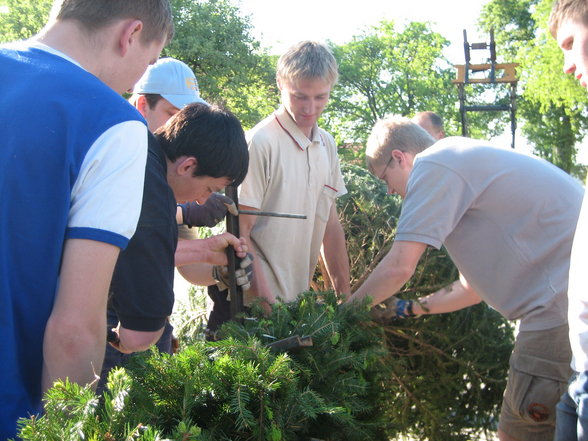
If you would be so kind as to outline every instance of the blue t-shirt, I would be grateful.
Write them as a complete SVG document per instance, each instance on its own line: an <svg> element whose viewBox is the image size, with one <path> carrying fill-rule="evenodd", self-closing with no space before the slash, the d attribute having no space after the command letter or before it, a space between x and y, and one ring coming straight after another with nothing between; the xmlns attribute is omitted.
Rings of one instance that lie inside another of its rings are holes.
<svg viewBox="0 0 588 441"><path fill-rule="evenodd" d="M125 161L107 164L112 152L101 155L94 147L105 133L123 123L133 121L144 124L141 115L121 97L92 74L62 57L34 47L0 46L0 82L3 86L0 113L3 129L0 133L0 293L0 357L2 364L0 379L0 440L15 436L16 419L41 411L41 381L44 331L56 294L64 241L69 238L88 239L109 243L124 248L130 238L114 228L103 228L110 223L101 221L121 210L117 201L128 191L120 187L117 175L137 166L125 168ZM129 162L142 158L144 167L146 152L139 153L114 153ZM140 189L132 195L133 200L141 196L143 175L128 177L139 181ZM73 197L82 186L86 191L78 198Z"/></svg>

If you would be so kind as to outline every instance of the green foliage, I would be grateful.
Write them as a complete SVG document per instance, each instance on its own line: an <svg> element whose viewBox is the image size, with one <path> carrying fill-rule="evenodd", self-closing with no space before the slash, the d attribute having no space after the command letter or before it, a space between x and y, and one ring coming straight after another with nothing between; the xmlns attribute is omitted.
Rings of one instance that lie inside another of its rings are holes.
<svg viewBox="0 0 588 441"><path fill-rule="evenodd" d="M142 423L131 404L132 381L122 368L111 371L109 378L109 389L101 401L88 386L84 387L67 381L55 383L45 396L45 413L41 418L33 417L19 421L20 439L29 441L78 440L96 440L113 441L117 440L158 441L162 439L159 431ZM174 431L180 430L183 435L176 439L198 440L199 429L181 422ZM190 438L186 434L195 436Z"/></svg>
<svg viewBox="0 0 588 441"><path fill-rule="evenodd" d="M173 9L176 32L173 40L164 50L164 55L182 60L191 67L197 76L202 97L212 103L223 103L238 116L245 128L250 128L273 110L277 105L278 96L276 92L275 81L274 59L263 52L258 42L251 35L251 25L248 17L244 17L232 0L171 0Z"/></svg>
<svg viewBox="0 0 588 441"><path fill-rule="evenodd" d="M390 419L409 431L415 439L444 440L469 440L495 430L504 388L509 356L513 342L512 329L508 322L484 303L455 313L429 316L403 322L397 321L385 326L390 357L394 364L391 383L394 401L387 414Z"/></svg>
<svg viewBox="0 0 588 441"><path fill-rule="evenodd" d="M320 439L327 441L342 440L390 440L402 434L434 441L475 439L483 431L493 428L502 391L511 339L510 327L484 304L460 313L387 323L383 326L370 321L367 303L341 306L333 292L320 294L309 292L290 304L275 304L269 318L259 314L240 323L227 323L222 329L225 339L214 343L195 343L174 356L152 352L133 357L127 368L111 371L104 399L99 400L90 389L67 383L57 383L46 396L45 416L20 421L22 440L172 440L229 441L261 440L278 441ZM270 350L265 344L294 335L311 336L314 346L292 350L287 354Z"/></svg>
<svg viewBox="0 0 588 441"><path fill-rule="evenodd" d="M0 7L5 7L9 10L6 12L0 12L0 42L5 42L28 39L35 34L44 26L48 19L52 3L52 0L0 0Z"/></svg>
<svg viewBox="0 0 588 441"><path fill-rule="evenodd" d="M367 307L354 308L338 306L336 296L332 293L318 296L314 293L307 293L300 296L298 301L287 304L276 304L270 317L257 316L255 320L245 320L242 326L231 322L222 328L221 333L242 340L253 336L268 344L293 335L310 336L314 342L312 347L292 351L290 355L298 371L299 390L309 393L312 400L319 400L331 411L318 414L312 420L300 421L299 434L326 440L387 440L390 424L383 412L390 397L382 393L381 383L387 380L386 370L381 364L386 351L383 341L382 329L372 324L369 320Z"/></svg>
<svg viewBox="0 0 588 441"><path fill-rule="evenodd" d="M400 214L400 198L396 196L388 196L386 185L361 166L347 163L342 163L342 170L343 178L349 193L337 199L338 210L341 222L346 235L348 252L350 257L351 277L352 284L364 280L388 251L392 242L397 220Z"/></svg>
<svg viewBox="0 0 588 441"><path fill-rule="evenodd" d="M330 105L324 114L327 123L340 143L346 142L359 143L364 142L375 121L387 114L398 114L408 116L422 110L436 111L446 119L449 127L451 119L456 117L454 105L457 99L456 89L451 83L452 73L442 55L442 51L449 43L440 35L432 31L428 23L413 22L406 25L403 30L397 30L395 23L383 21L379 26L353 38L351 42L333 48L340 67L340 83L334 88Z"/></svg>
<svg viewBox="0 0 588 441"><path fill-rule="evenodd" d="M129 369L135 383L136 407L142 406L145 415L150 415L150 422L167 434L179 418L187 419L202 428L202 438L208 440L289 439L287 433L293 432L292 423L298 424L304 412L319 413L324 410L319 405L306 403L302 406L298 404L297 375L288 356L283 354L273 354L256 339L242 340L228 339L212 346L201 343L192 346L172 357L166 355L137 358ZM288 409L294 418L291 422L282 418L286 402L292 407Z"/></svg>
<svg viewBox="0 0 588 441"><path fill-rule="evenodd" d="M481 27L486 30L494 29L499 53L505 53L507 58L501 61L520 63L518 70L520 79L519 87L523 92L518 101L518 114L522 122L522 132L534 147L534 152L566 171L579 175L585 173L575 166L576 151L575 144L584 137L588 128L588 120L585 110L588 99L586 92L572 76L563 73L563 55L546 27L553 1L549 0L492 0L484 6L480 21Z"/></svg>
<svg viewBox="0 0 588 441"><path fill-rule="evenodd" d="M379 387L369 383L370 372L378 373L374 362L383 351L381 331L372 326L373 332L363 332L363 323L367 323L367 308L336 310L336 298L331 294L328 304L317 305L312 297L300 303L298 313L289 315L285 323L283 314L278 313L276 328L298 332L297 324L311 333L319 347L296 362L285 354L271 352L260 340L267 340L267 336L254 337L252 332L233 324L235 336L211 345L195 344L174 356L160 355L155 352L133 358L128 368L128 375L119 369L111 373L105 398L101 403L90 390L76 385L56 385L47 396L46 416L23 421L21 435L25 440L58 439L79 439L82 432L90 439L154 439L153 434L177 439L228 440L283 440L306 439L308 431L316 434L324 430L328 421L332 435L323 439L343 439L336 434L345 433L344 439L386 439L370 435L382 429L374 425L356 423L355 411L374 420L374 415L365 414L367 409L375 410L373 403L365 400L366 390L380 391ZM333 378L321 377L313 373L314 366L325 349L329 349L329 365L346 387L333 389ZM306 326L300 321L304 318L313 320ZM350 357L351 346L358 356ZM282 313L291 307L282 305Z"/></svg>

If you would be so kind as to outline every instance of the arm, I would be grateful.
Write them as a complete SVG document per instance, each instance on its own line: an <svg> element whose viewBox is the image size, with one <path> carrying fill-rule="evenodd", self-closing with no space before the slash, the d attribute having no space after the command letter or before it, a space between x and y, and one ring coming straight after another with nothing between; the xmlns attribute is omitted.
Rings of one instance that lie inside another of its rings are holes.
<svg viewBox="0 0 588 441"><path fill-rule="evenodd" d="M329 217L324 236L321 251L329 277L333 284L335 291L346 298L351 293L350 280L350 270L344 232L338 216L335 203L333 205Z"/></svg>
<svg viewBox="0 0 588 441"><path fill-rule="evenodd" d="M427 314L435 314L451 312L455 311L480 303L482 300L470 285L464 277L460 273L460 278L448 286L425 297L419 299L419 302L414 301L413 310L416 315Z"/></svg>
<svg viewBox="0 0 588 441"><path fill-rule="evenodd" d="M163 327L156 331L137 331L124 328L119 322L119 325L115 331L118 335L119 340L115 343L110 341L110 344L122 353L130 353L144 351L159 340L165 328Z"/></svg>
<svg viewBox="0 0 588 441"><path fill-rule="evenodd" d="M207 286L215 284L216 282L212 276L212 265L204 263L197 263L177 267L179 273L189 282L194 285Z"/></svg>
<svg viewBox="0 0 588 441"><path fill-rule="evenodd" d="M187 202L178 205L176 212L176 220L179 225L184 224L190 226L203 226L212 227L219 223L225 216L230 207L234 207L232 214L237 215L236 207L231 199L218 193L212 193L202 205L196 202Z"/></svg>
<svg viewBox="0 0 588 441"><path fill-rule="evenodd" d="M371 304L375 305L379 303L398 292L401 288L412 276L420 258L426 248L425 243L404 241L395 241L391 249L381 262L377 266L372 273L360 287L346 302L363 299L366 296L371 296L372 300Z"/></svg>
<svg viewBox="0 0 588 441"><path fill-rule="evenodd" d="M227 258L225 250L230 244L236 247L239 255L246 255L247 248L244 242L227 233L205 239L187 240L180 241L178 245L180 249L179 255L185 262L207 260L216 264L226 264ZM129 309L133 303L125 307L120 304L121 314L121 322L115 330L117 337L116 341L109 343L121 352L128 353L144 351L157 342L163 333L164 327L153 330L142 330L132 329L127 325L123 327L125 313L129 314ZM188 273L188 280L195 284L202 284L207 285L216 283L213 277L213 265L208 263L198 263L184 267ZM148 275L154 275L151 286L157 286L157 281L168 279L155 277L158 273L157 268L152 268ZM156 288L149 290L148 286L141 288L137 286L138 292L157 294ZM128 259L130 264L139 265L138 256L134 259ZM139 241L139 235L135 234L135 242ZM138 325L129 321L130 326ZM119 296L126 292L122 289ZM134 311L134 317L137 313L143 311ZM176 251L175 258L179 257ZM137 271L136 275L142 274ZM194 275L196 271L199 275Z"/></svg>
<svg viewBox="0 0 588 441"><path fill-rule="evenodd" d="M106 243L80 239L70 239L65 241L59 288L51 315L46 326L43 344L44 363L43 368L43 390L47 390L58 379L68 378L72 381L83 385L92 382L100 372L103 360L106 338L106 312L107 294L113 271L119 252L119 248Z"/></svg>
<svg viewBox="0 0 588 441"><path fill-rule="evenodd" d="M269 289L265 275L262 270L254 247L252 246L249 251L253 256L253 272L254 276L249 293L254 297L264 298L270 304L275 303L276 300L274 294ZM256 220L256 216L250 215L239 215L239 225L240 233L247 243L251 243L250 235ZM248 206L240 205L239 208L245 210L257 210L256 208Z"/></svg>
<svg viewBox="0 0 588 441"><path fill-rule="evenodd" d="M180 240L177 247L175 257L175 264L182 276L191 283L195 285L207 286L217 283L212 274L214 265L228 265L226 250L227 246L233 246L237 251L237 255L240 259L245 257L249 249L244 238L238 239L229 233L224 233L219 235L210 237L206 239Z"/></svg>
<svg viewBox="0 0 588 441"><path fill-rule="evenodd" d="M175 253L175 265L178 267L196 263L206 263L212 265L227 265L226 247L232 246L236 250L236 254L239 258L243 258L247 255L248 249L245 238L238 239L231 234L227 232L204 239L184 240L179 241Z"/></svg>

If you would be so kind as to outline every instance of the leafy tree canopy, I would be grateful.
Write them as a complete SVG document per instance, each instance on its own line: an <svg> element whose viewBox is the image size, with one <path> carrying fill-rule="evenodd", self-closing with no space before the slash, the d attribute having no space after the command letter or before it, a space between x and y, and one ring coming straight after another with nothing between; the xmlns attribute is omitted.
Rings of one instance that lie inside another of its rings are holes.
<svg viewBox="0 0 588 441"><path fill-rule="evenodd" d="M588 128L588 122L585 110L588 99L586 92L571 76L563 73L563 55L548 30L547 23L552 5L552 0L492 0L484 6L479 23L481 28L487 31L494 28L498 54L505 54L503 61L520 63L518 70L520 79L519 87L522 91L519 101L519 110L518 115L522 120L522 132L534 146L535 153L549 160L566 171L579 174L575 167L576 143L583 138Z"/></svg>
<svg viewBox="0 0 588 441"><path fill-rule="evenodd" d="M191 66L197 77L203 98L210 102L224 103L239 117L245 128L250 128L271 112L277 104L278 96L275 84L275 60L261 50L259 42L252 37L249 18L243 16L232 0L172 0L176 32L173 40L164 50L164 55L179 59Z"/></svg>
<svg viewBox="0 0 588 441"><path fill-rule="evenodd" d="M4 7L0 13L0 42L5 42L26 39L36 34L44 25L47 21L53 0L0 0L0 8Z"/></svg>
<svg viewBox="0 0 588 441"><path fill-rule="evenodd" d="M452 74L441 52L450 43L439 34L431 30L428 23L413 22L406 25L403 30L398 30L394 23L384 21L380 25L354 37L351 42L333 48L340 67L340 81L333 91L331 104L325 113L325 118L341 142L360 143L364 142L373 124L380 118L388 114L398 114L408 116L422 110L433 110L443 115L450 120L455 112L454 107L457 97L455 88L451 83Z"/></svg>

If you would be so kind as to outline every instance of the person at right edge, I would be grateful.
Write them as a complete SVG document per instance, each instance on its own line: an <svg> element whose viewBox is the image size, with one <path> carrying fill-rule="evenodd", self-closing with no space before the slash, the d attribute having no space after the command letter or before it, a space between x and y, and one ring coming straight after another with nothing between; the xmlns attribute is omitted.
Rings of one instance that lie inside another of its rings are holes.
<svg viewBox="0 0 588 441"><path fill-rule="evenodd" d="M588 273L587 269L588 257L588 200L585 194L577 225L572 248L569 277L568 302L569 337L573 356L571 366L573 371L567 391L563 393L557 407L556 430L555 441L588 441ZM549 21L550 32L556 40L564 55L563 71L576 77L582 87L588 88L588 2L584 0L559 0L554 4Z"/></svg>

